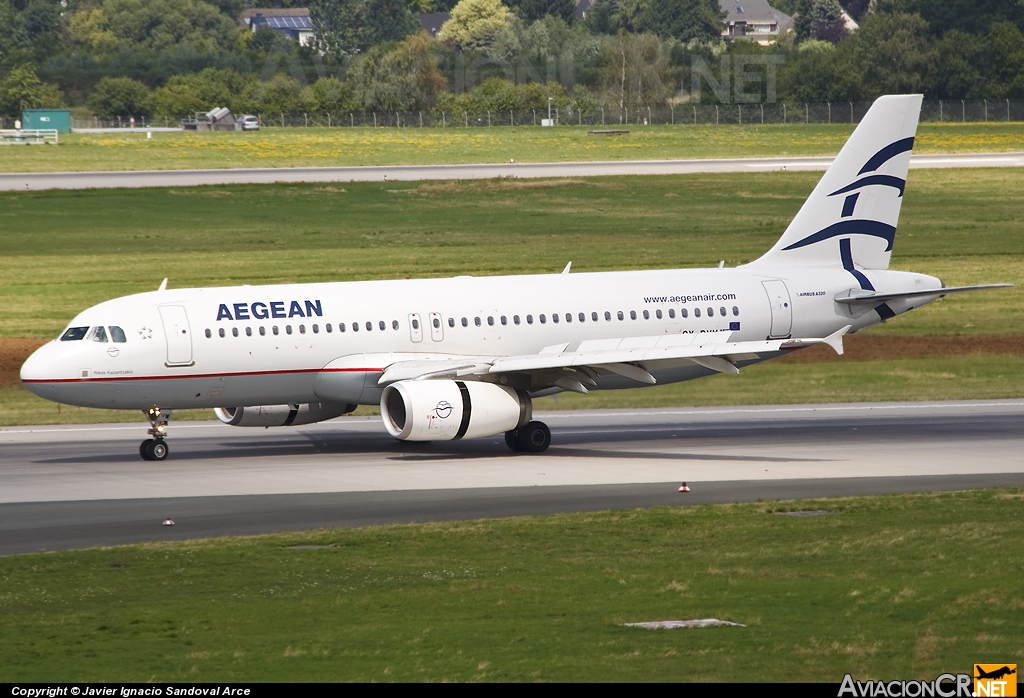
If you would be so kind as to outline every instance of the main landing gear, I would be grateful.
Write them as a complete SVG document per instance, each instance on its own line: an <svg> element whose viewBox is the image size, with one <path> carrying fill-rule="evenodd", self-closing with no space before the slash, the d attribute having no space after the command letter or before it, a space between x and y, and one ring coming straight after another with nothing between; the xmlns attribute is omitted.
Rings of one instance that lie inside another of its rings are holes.
<svg viewBox="0 0 1024 698"><path fill-rule="evenodd" d="M153 438L143 441L140 445L139 453L143 460L152 461L162 461L168 456L169 450L166 440L166 428L171 417L171 410L164 412L157 406L145 411L151 426L148 432Z"/></svg>
<svg viewBox="0 0 1024 698"><path fill-rule="evenodd" d="M506 443L511 450L519 452L539 453L544 451L550 446L551 436L549 428L543 422L532 421L521 427L505 432Z"/></svg>

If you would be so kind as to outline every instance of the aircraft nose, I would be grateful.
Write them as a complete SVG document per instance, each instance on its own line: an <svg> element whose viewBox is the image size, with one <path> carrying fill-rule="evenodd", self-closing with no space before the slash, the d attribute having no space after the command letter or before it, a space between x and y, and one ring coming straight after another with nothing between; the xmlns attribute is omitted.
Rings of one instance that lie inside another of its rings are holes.
<svg viewBox="0 0 1024 698"><path fill-rule="evenodd" d="M45 390L46 382L57 378L55 360L56 349L53 341L37 349L23 364L20 371L20 379L28 390L41 397L48 397L39 391Z"/></svg>

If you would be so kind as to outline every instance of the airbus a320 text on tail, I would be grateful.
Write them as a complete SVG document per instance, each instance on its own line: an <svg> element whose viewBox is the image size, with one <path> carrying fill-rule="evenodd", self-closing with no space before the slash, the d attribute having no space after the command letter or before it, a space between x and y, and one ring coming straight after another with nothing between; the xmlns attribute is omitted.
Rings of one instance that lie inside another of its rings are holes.
<svg viewBox="0 0 1024 698"><path fill-rule="evenodd" d="M83 311L56 340L40 348L23 365L20 378L34 394L61 403L111 409L141 409L150 417L150 436L139 448L145 460L167 457L166 429L172 409L211 407L222 421L233 426L288 426L328 420L364 404L380 404L385 429L398 439L428 441L504 435L511 449L539 453L551 443L548 427L532 419L532 398L556 392L627 388L689 380L716 373L738 373L742 367L823 342L842 352L842 336L924 305L948 293L983 287L945 288L937 277L888 270L921 103L920 95L882 97L872 107L775 246L754 263L735 268L543 275L180 289L155 291L112 300Z"/></svg>

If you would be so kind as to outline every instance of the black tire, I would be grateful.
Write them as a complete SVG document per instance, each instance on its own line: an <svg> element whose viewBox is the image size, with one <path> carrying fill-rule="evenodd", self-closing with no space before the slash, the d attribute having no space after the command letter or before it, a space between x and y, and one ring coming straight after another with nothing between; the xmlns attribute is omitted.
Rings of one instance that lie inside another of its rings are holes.
<svg viewBox="0 0 1024 698"><path fill-rule="evenodd" d="M140 443L139 451L141 459L148 461L153 459L150 449L154 441L153 439L147 439Z"/></svg>
<svg viewBox="0 0 1024 698"><path fill-rule="evenodd" d="M551 436L549 428L543 423L537 421L533 421L518 429L519 435L519 443L521 450L530 453L539 453L545 451L550 446Z"/></svg>
<svg viewBox="0 0 1024 698"><path fill-rule="evenodd" d="M169 447L165 440L160 439L158 440L153 440L153 444L148 448L151 455L151 460L161 461L166 459L169 453Z"/></svg>
<svg viewBox="0 0 1024 698"><path fill-rule="evenodd" d="M519 428L505 432L505 441L507 446L514 452L521 452L523 449L519 441L520 436L519 432Z"/></svg>

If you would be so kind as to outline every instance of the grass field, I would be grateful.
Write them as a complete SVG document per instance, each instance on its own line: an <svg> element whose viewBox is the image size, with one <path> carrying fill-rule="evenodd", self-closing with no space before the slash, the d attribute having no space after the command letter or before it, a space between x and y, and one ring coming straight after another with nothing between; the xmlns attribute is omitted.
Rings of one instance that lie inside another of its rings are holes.
<svg viewBox="0 0 1024 698"><path fill-rule="evenodd" d="M469 681L839 681L847 671L859 679L931 679L943 672L969 672L977 660L1012 661L1023 654L1024 491L1017 489L923 495L674 508L341 530L149 545L0 558L0 673L5 681ZM747 626L649 632L622 623L711 617ZM786 516L780 511L826 511L820 516Z"/></svg>
<svg viewBox="0 0 1024 698"><path fill-rule="evenodd" d="M477 274L555 273L571 260L575 271L713 266L722 258L729 266L752 260L773 244L817 181L816 173L766 173L660 177L420 183L356 183L332 186L299 184L168 189L21 192L0 193L0 338L46 339L55 336L77 312L104 299L154 289L166 275L172 287ZM993 282L1016 282L1018 288L948 298L868 331L879 336L962 336L964 343L978 342L978 358L888 356L891 366L855 359L804 369L768 364L741 375L635 392L561 398L557 407L647 404L723 404L808 401L1023 397L1018 349L991 352L979 336L1024 336L1024 170L916 171L910 175L892 267L937 275L950 285ZM13 357L0 364L0 424L14 424L137 419L141 416L55 407L13 384L20 360Z"/></svg>
<svg viewBox="0 0 1024 698"><path fill-rule="evenodd" d="M850 124L812 125L631 126L629 136L609 137L588 136L589 127L430 129L351 128L267 129L257 133L155 133L150 141L143 130L133 133L62 135L59 147L3 147L0 172L123 170L463 163L531 162L835 155L853 130ZM925 153L1024 151L1024 123L957 124L929 124L920 125L914 152Z"/></svg>

